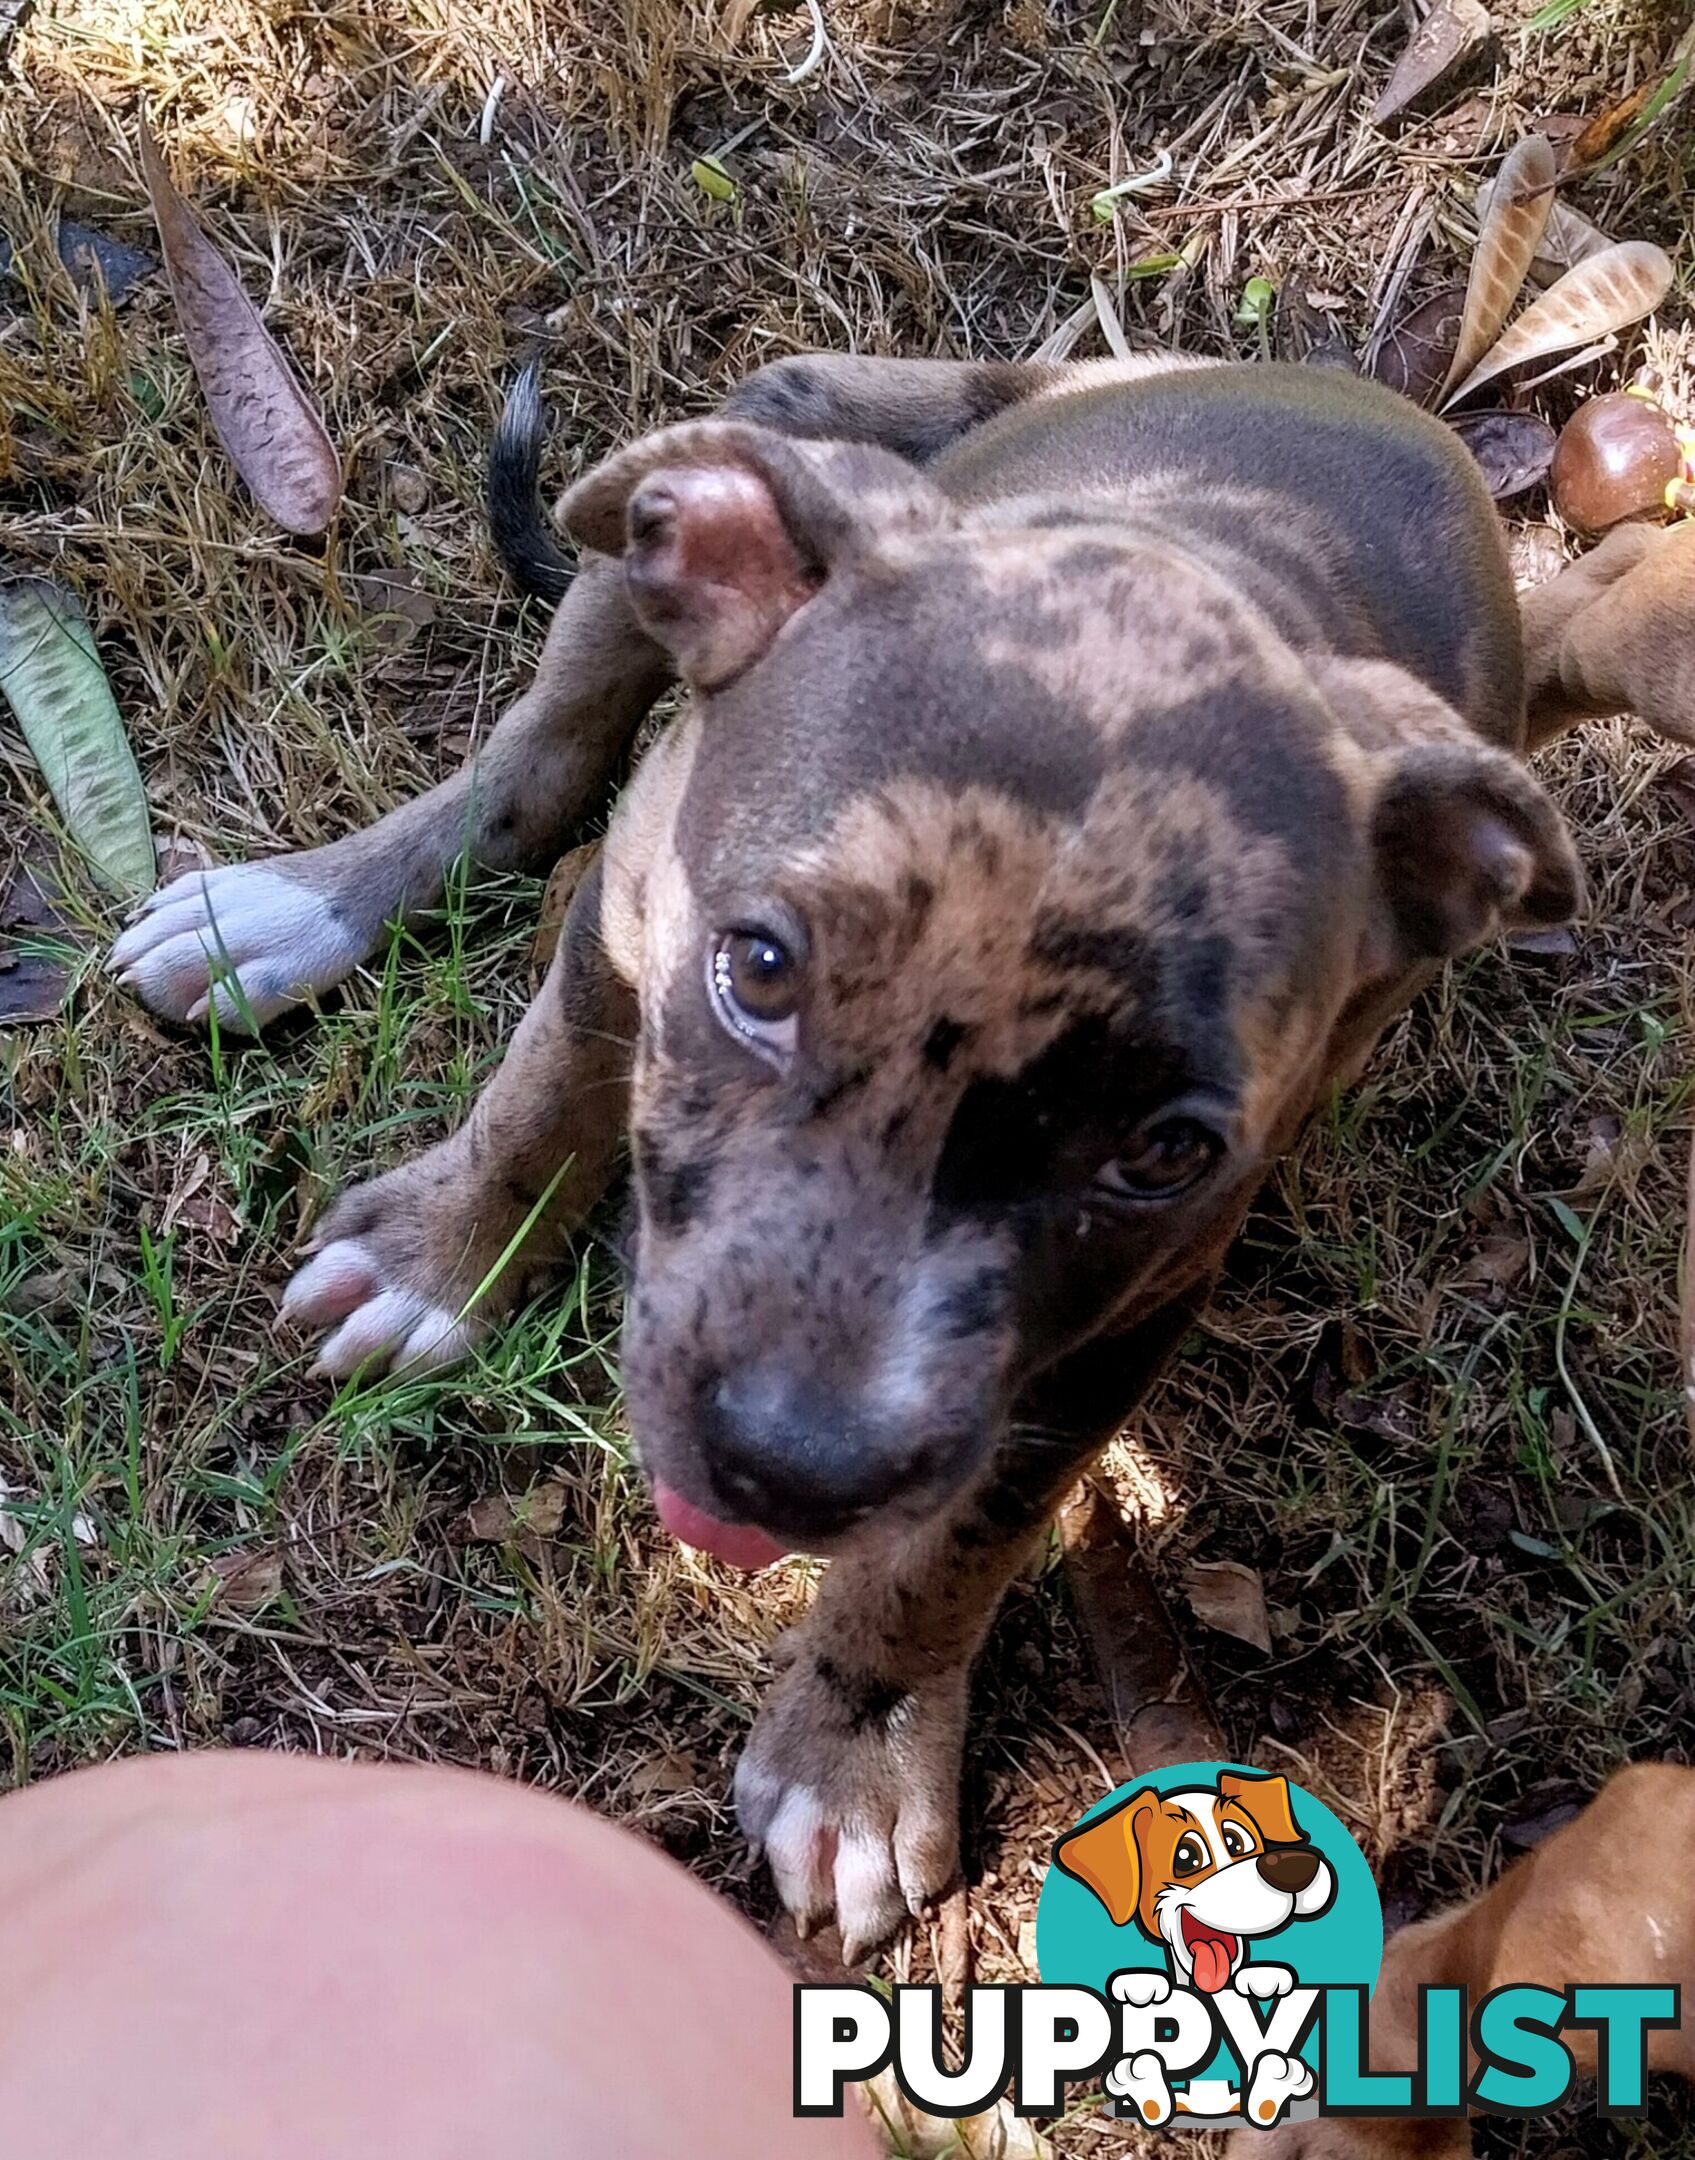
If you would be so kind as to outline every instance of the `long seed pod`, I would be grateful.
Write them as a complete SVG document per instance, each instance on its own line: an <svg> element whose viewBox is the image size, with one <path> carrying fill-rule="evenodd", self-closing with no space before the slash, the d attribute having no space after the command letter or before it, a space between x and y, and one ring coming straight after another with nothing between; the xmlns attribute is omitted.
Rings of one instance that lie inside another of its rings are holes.
<svg viewBox="0 0 1695 2160"><path fill-rule="evenodd" d="M1532 135L1519 142L1505 159L1491 191L1470 267L1458 345L1438 396L1444 396L1454 384L1471 373L1500 336L1537 251L1552 208L1556 173L1553 149L1545 137Z"/></svg>
<svg viewBox="0 0 1695 2160"><path fill-rule="evenodd" d="M139 123L140 159L161 241L177 315L214 426L239 473L263 508L286 530L306 537L325 531L340 499L342 479L338 456L318 414L232 270L202 232L169 177L144 118Z"/></svg>
<svg viewBox="0 0 1695 2160"><path fill-rule="evenodd" d="M155 885L155 861L147 801L137 764L91 634L73 593L42 578L0 579L0 685L72 837L103 881L126 895L144 893Z"/></svg>
<svg viewBox="0 0 1695 2160"><path fill-rule="evenodd" d="M1552 354L1589 343L1637 322L1660 304L1674 281L1672 266L1664 251L1648 242L1626 242L1611 247L1572 268L1518 318L1476 366L1445 396L1444 405L1454 404L1494 377Z"/></svg>

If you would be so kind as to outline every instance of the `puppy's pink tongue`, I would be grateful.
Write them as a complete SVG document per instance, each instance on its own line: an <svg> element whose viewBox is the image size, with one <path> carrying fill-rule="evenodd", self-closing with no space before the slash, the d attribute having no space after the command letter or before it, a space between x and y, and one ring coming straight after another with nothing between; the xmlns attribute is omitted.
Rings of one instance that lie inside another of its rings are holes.
<svg viewBox="0 0 1695 2160"><path fill-rule="evenodd" d="M1229 1981L1233 1946L1231 1940L1215 1934L1209 1934L1193 1941L1190 1945L1193 1961L1193 1976L1196 1987L1202 1992L1213 1993L1222 1991Z"/></svg>
<svg viewBox="0 0 1695 2160"><path fill-rule="evenodd" d="M701 1550L733 1566L750 1570L759 1569L784 1557L788 1548L753 1526L729 1524L712 1517L666 1485L656 1482L653 1489L656 1509L664 1528L681 1542Z"/></svg>

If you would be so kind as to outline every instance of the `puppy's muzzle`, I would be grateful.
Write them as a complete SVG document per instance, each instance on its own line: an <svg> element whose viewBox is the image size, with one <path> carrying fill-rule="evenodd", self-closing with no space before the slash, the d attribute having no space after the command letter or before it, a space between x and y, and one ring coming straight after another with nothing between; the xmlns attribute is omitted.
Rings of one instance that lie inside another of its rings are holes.
<svg viewBox="0 0 1695 2160"><path fill-rule="evenodd" d="M699 1429L705 1468L717 1498L730 1518L799 1536L836 1537L907 1492L928 1484L939 1470L938 1450L913 1445L912 1436L851 1393L828 1384L815 1375L773 1361L736 1366L703 1389Z"/></svg>
<svg viewBox="0 0 1695 2160"><path fill-rule="evenodd" d="M1313 1882L1318 1872L1319 1862L1317 1854L1305 1847L1267 1850L1257 1858L1257 1870L1266 1883L1275 1890L1295 1897Z"/></svg>

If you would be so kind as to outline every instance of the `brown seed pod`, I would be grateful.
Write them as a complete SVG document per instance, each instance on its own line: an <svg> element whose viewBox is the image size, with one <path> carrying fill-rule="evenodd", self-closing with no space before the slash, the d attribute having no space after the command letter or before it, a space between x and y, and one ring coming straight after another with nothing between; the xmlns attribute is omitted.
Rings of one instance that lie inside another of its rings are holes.
<svg viewBox="0 0 1695 2160"><path fill-rule="evenodd" d="M1626 392L1607 394L1584 403L1561 432L1554 453L1550 481L1553 504L1566 521L1586 534L1599 534L1628 519L1662 517L1668 509L1666 490L1683 476L1683 456L1678 432L1663 408L1648 398Z"/></svg>

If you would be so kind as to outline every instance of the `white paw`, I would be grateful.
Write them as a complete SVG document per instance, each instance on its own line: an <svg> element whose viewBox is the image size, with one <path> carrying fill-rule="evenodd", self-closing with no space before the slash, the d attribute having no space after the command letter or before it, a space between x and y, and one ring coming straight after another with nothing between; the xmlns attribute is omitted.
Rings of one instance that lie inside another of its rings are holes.
<svg viewBox="0 0 1695 2160"><path fill-rule="evenodd" d="M1244 2116L1256 2127L1269 2128L1278 2121L1291 2100L1304 2097L1313 2090L1314 2078L1311 2068L1304 2061L1273 2051L1260 2056L1255 2064L1244 2105Z"/></svg>
<svg viewBox="0 0 1695 2160"><path fill-rule="evenodd" d="M1120 2059L1105 2075L1104 2088L1116 2099L1130 2103L1141 2120L1151 2127L1163 2126L1173 2114L1173 2100L1164 2065L1159 2055L1146 2049L1133 2057Z"/></svg>
<svg viewBox="0 0 1695 2160"><path fill-rule="evenodd" d="M783 1902L803 1937L835 1911L846 1961L850 1965L947 1889L957 1869L959 1760L964 1703L963 1675L953 1677L934 1703L908 1697L878 1727L844 1725L835 1679L822 1677L804 1657L774 1686L737 1766L733 1795L743 1834L762 1851Z"/></svg>
<svg viewBox="0 0 1695 2160"><path fill-rule="evenodd" d="M1110 1983L1110 1992L1116 1999L1140 2008L1151 2007L1169 1999L1173 1988L1170 1978L1163 1972L1126 1970L1113 1974Z"/></svg>
<svg viewBox="0 0 1695 2160"><path fill-rule="evenodd" d="M368 943L341 916L328 896L265 865L235 865L184 875L148 897L137 918L114 943L109 961L113 972L152 1009L176 1021L200 1021L214 1003L221 1025L246 1032L249 1014L261 1024L304 996L339 981L364 959Z"/></svg>
<svg viewBox="0 0 1695 2160"><path fill-rule="evenodd" d="M744 1753L736 1771L734 1793L738 1819L749 1841L762 1849L780 1897L803 1938L835 1914L842 1941L843 1962L851 1966L946 1888L956 1865L956 1826L901 1807L891 1821L834 1809L820 1792L766 1773Z"/></svg>
<svg viewBox="0 0 1695 2160"><path fill-rule="evenodd" d="M1245 1966L1236 1973L1232 1984L1235 1992L1245 1997L1269 2000L1288 1995L1295 1983L1295 1976L1289 1968L1276 1965Z"/></svg>
<svg viewBox="0 0 1695 2160"><path fill-rule="evenodd" d="M313 1371L342 1379L363 1367L373 1374L404 1369L419 1372L451 1365L467 1355L486 1329L399 1282L386 1280L379 1256L357 1239L343 1239L329 1244L292 1277L281 1303L282 1318L304 1329L339 1323L318 1356Z"/></svg>

